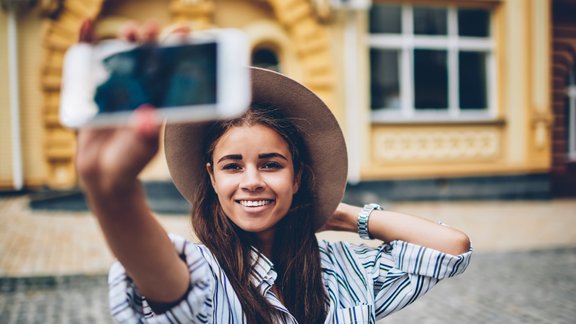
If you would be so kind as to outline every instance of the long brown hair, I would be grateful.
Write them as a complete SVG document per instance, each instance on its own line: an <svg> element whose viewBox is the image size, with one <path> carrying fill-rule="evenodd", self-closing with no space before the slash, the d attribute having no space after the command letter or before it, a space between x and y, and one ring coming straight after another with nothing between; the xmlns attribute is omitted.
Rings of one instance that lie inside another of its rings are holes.
<svg viewBox="0 0 576 324"><path fill-rule="evenodd" d="M314 231L314 198L312 188L313 175L308 165L308 155L303 140L294 124L284 117L273 107L265 106L254 106L240 118L215 124L205 142L205 161L212 164L213 151L218 140L228 129L239 126L260 124L275 130L288 144L293 159L295 174L301 175L298 193L294 195L291 207L288 213L276 226L272 260L278 276L275 283L288 310L300 323L323 323L326 317L327 297L322 280L322 271L318 244ZM204 172L202 184L193 198L192 225L200 241L207 246L217 259L226 274L240 301L248 323L271 323L277 321L279 313L265 298L251 280L253 261L251 257L251 246L259 247L254 235L239 228L224 214L211 184L208 172Z"/></svg>

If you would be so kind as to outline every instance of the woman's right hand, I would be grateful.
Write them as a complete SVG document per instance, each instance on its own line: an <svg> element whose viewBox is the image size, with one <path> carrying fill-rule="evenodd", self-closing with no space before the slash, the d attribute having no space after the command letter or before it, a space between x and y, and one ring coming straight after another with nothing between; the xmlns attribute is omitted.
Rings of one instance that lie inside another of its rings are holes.
<svg viewBox="0 0 576 324"><path fill-rule="evenodd" d="M136 181L138 175L158 151L159 133L160 127L156 121L154 108L150 106L144 106L136 110L129 124L125 127L105 128L85 127L79 130L78 139L78 147L76 160L78 173L85 190L106 196L121 192ZM156 24L149 23L140 27L135 24L127 24L120 32L120 38L133 42L147 42L156 40L158 33L158 28ZM93 42L93 26L91 21L86 21L83 25L80 32L80 42Z"/></svg>
<svg viewBox="0 0 576 324"><path fill-rule="evenodd" d="M157 153L159 145L159 126L155 120L153 107L143 106L135 112L130 125L116 128L97 128L87 127L80 129L78 134L77 169L84 189L95 194L107 195L115 195L119 192L124 192L127 187L133 185L141 171Z"/></svg>
<svg viewBox="0 0 576 324"><path fill-rule="evenodd" d="M155 110L151 107L144 106L136 110L130 123L126 127L107 128L85 127L79 130L76 163L81 182L91 209L98 220L103 233L112 252L122 264L142 294L152 300L160 302L170 302L178 299L188 290L190 280L186 264L179 257L165 231L149 209L144 191L137 177L158 151L160 126L154 117ZM126 40L136 42L156 41L159 29L156 24L148 24L141 27L134 24L125 26L120 36ZM91 22L83 24L80 41L91 41L93 37Z"/></svg>

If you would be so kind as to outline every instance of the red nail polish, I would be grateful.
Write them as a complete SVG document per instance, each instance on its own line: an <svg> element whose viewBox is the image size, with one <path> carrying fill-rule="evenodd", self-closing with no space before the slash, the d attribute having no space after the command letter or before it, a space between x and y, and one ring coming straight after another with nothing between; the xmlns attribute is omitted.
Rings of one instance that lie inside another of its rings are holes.
<svg viewBox="0 0 576 324"><path fill-rule="evenodd" d="M93 21L90 19L86 19L82 24L79 35L79 42L84 42L89 43L93 41Z"/></svg>

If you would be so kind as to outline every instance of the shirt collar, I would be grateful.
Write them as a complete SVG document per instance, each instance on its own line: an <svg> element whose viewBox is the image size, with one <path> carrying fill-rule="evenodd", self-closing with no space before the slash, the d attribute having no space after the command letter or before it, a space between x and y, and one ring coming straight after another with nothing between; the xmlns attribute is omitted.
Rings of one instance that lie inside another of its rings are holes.
<svg viewBox="0 0 576 324"><path fill-rule="evenodd" d="M269 289L274 283L277 277L277 273L274 269L273 263L264 255L254 247L251 247L251 257L253 269L251 276L251 280L254 285L259 288L263 292Z"/></svg>

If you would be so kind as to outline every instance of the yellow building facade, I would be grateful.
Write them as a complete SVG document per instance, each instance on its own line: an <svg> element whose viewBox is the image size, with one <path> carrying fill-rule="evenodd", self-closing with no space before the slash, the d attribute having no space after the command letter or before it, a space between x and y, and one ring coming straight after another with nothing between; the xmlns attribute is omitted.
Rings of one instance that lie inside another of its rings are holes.
<svg viewBox="0 0 576 324"><path fill-rule="evenodd" d="M255 64L263 51L276 57L276 69L306 84L329 104L342 126L346 136L350 161L349 177L351 182L397 179L423 179L548 173L551 166L551 39L550 2L543 0L460 0L400 1L240 0L67 0L63 1L44 1L34 7L4 10L0 16L0 94L0 190L45 187L59 189L75 187L77 183L74 167L75 133L59 125L58 116L62 61L66 49L76 41L79 28L85 19L94 19L99 38L112 37L119 26L128 21L154 19L166 28L179 23L189 23L193 29L232 27L244 30L250 39ZM143 179L167 180L168 174L161 155L144 171ZM466 25L466 16L486 26L487 32L479 37L468 37L462 30L469 29L473 35L477 28ZM433 72L425 62L438 62L445 68L436 83ZM481 65L480 76L467 83L462 82L479 68L464 64L477 62ZM388 32L389 22L399 25L397 32ZM470 93L479 102L465 103ZM432 35L427 34L426 20L430 22ZM434 91L425 89L429 84Z"/></svg>

